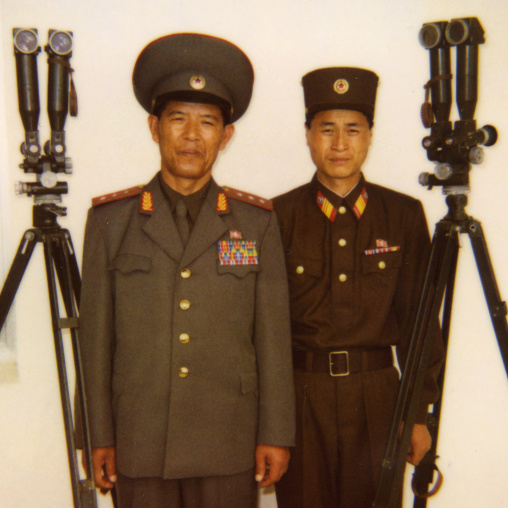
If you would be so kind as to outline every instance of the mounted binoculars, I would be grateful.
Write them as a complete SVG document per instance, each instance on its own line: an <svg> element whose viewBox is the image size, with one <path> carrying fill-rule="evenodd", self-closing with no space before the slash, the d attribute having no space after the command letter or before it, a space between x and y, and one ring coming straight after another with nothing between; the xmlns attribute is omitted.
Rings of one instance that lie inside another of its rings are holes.
<svg viewBox="0 0 508 508"><path fill-rule="evenodd" d="M40 112L37 67L37 56L41 50L38 43L38 33L36 29L14 28L13 33L14 54L16 61L17 85L19 110L25 131L25 140L21 146L21 150L24 160L20 167L26 173L33 173L37 175L37 182L19 182L16 187L16 194L26 193L29 197L33 195L36 204L53 204L54 212L60 215L65 215L65 209L54 204L61 202L61 194L67 193L67 182L57 182L57 173L71 174L72 170L71 160L65 156L66 149L64 127L69 108L69 95L71 99L71 116L77 115L74 87L72 82L70 60L73 42L72 32L56 30L49 30L48 43L45 50L48 55L48 93L47 108L51 131L51 136L44 146L44 154L42 154L38 129Z"/></svg>
<svg viewBox="0 0 508 508"><path fill-rule="evenodd" d="M430 51L430 78L426 85L426 101L422 107L422 119L424 126L431 129L431 133L423 139L422 143L427 152L428 159L436 163L434 174L422 173L418 181L425 186L443 186L444 194L467 194L469 190L469 176L470 164L480 164L483 160L483 150L479 145L492 146L497 140L497 130L489 124L477 130L474 115L477 101L479 45L485 43L484 32L478 18L462 18L423 24L419 34L419 40L422 46ZM452 80L450 56L452 46L456 46L456 91L457 103L460 119L453 124L449 119L452 103Z"/></svg>

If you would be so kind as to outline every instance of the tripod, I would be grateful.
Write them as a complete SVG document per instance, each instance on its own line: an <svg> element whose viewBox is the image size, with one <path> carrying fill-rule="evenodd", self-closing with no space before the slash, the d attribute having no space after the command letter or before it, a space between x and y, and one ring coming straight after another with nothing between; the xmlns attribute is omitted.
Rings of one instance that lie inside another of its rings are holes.
<svg viewBox="0 0 508 508"><path fill-rule="evenodd" d="M483 160L483 150L478 145L492 146L497 140L497 130L489 124L478 130L474 118L477 95L478 47L485 42L483 27L477 18L458 18L447 21L425 23L420 30L419 39L423 47L429 50L431 78L424 87L426 91L426 100L422 108L422 119L424 126L431 129L431 133L422 140L428 159L436 163L434 174L422 173L419 179L420 183L429 187L442 186L447 197L448 213L436 226L423 289L411 339L411 344L401 382L400 390L381 471L374 508L397 508L401 491L407 452L421 397L435 334L439 324L439 314L442 308L442 333L445 356L447 351L459 246L459 235L466 232L469 236L492 322L506 371L508 376L508 329L506 303L501 300L481 224L465 213L469 188L469 172L472 164L480 164ZM417 467L413 478L414 508L425 508L429 491L436 469L439 475L434 492L442 478L435 463L442 400L440 398L427 418L427 425L432 438L432 447ZM452 127L449 117L452 102L450 52L452 46L457 48L457 102L460 118ZM445 363L437 382L441 394L443 393L445 370Z"/></svg>
<svg viewBox="0 0 508 508"><path fill-rule="evenodd" d="M57 215L65 214L65 209L52 203L33 205L33 228L25 231L0 294L0 329L2 328L31 257L37 243L43 244L53 332L62 407L74 504L74 508L97 508L97 503L91 461L91 453L84 386L78 343L78 319L76 303L79 307L79 298L81 281L70 234L57 223ZM80 480L77 461L71 408L65 362L62 331L68 329L71 337L76 377L76 390L79 409L76 413L81 420L78 425L83 429L84 439L83 452L86 458L86 480ZM61 318L59 306L57 280L67 316Z"/></svg>
<svg viewBox="0 0 508 508"><path fill-rule="evenodd" d="M469 235L486 300L505 368L508 376L508 325L506 320L507 310L506 303L501 300L481 224L465 213L467 198L464 194L447 196L448 213L436 226L425 281L400 390L381 473L374 508L395 508L398 502L405 465L405 459L423 388L424 380L441 308L444 300L442 319L442 331L445 354L448 344L454 287L458 257L459 235L464 232ZM429 486L433 483L438 435L441 404L441 398L428 416L428 425L432 438L432 447L415 471L413 479L413 489L415 493L414 508L426 507ZM445 376L445 364L437 382L442 395Z"/></svg>

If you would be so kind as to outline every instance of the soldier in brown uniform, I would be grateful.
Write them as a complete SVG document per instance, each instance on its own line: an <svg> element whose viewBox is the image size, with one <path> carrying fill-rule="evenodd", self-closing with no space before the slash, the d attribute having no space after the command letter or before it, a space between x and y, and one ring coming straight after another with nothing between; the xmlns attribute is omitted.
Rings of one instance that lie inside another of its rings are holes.
<svg viewBox="0 0 508 508"><path fill-rule="evenodd" d="M248 109L253 83L253 68L244 53L227 41L199 34L179 34L161 38L144 48L135 65L133 80L136 97L149 114L149 128L161 154L161 170L149 184L95 199L88 217L84 244L80 342L89 414L96 486L110 489L116 481L120 508L254 508L257 498L257 485L270 486L284 473L294 439L294 407L287 285L279 228L270 201L218 186L210 175L218 152L224 149L234 132L233 123Z"/></svg>
<svg viewBox="0 0 508 508"><path fill-rule="evenodd" d="M306 113L307 143L317 171L311 182L276 198L273 204L279 219L285 253L289 284L295 385L297 398L297 446L292 455L288 472L276 487L279 508L371 508L399 386L399 375L393 363L391 346L395 346L399 365L404 366L430 248L428 229L421 203L408 196L366 181L361 171L370 146L378 78L372 71L354 68L326 68L311 72L303 78ZM438 337L435 344L418 418L413 430L408 461L416 465L430 447L430 436L424 423L428 405L437 399L438 393L435 381L442 359L442 344Z"/></svg>

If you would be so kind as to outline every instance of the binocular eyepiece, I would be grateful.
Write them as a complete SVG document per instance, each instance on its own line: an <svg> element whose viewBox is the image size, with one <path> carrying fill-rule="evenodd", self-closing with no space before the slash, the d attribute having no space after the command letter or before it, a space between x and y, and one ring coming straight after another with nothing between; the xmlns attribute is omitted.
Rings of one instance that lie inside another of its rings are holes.
<svg viewBox="0 0 508 508"><path fill-rule="evenodd" d="M464 18L460 19L453 19L449 22L445 21L427 23L423 25L419 33L419 40L422 46L427 49L431 49L440 45L480 44L485 42L484 35L484 31L478 19L476 18Z"/></svg>

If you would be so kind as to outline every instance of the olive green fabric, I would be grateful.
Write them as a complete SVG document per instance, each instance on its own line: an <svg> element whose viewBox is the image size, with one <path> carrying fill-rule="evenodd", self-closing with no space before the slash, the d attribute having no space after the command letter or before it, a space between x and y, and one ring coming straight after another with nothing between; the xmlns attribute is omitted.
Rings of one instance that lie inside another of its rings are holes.
<svg viewBox="0 0 508 508"><path fill-rule="evenodd" d="M153 200L153 212L142 212L143 194L95 207L89 211L84 244L80 342L89 412L92 447L115 446L119 472L131 477L184 478L235 474L253 467L255 444L290 446L294 444L294 397L292 375L287 283L279 231L274 212L229 199L227 211L217 211L217 199L221 190L213 180L184 250L167 200L160 187L159 176L155 177L143 190L150 192ZM218 241L231 239L233 234L256 242L259 263L250 265L223 265L219 264ZM181 377L181 367L188 368L188 376ZM182 341L181 334L188 334L188 340ZM181 304L185 300L190 303L187 309Z"/></svg>

